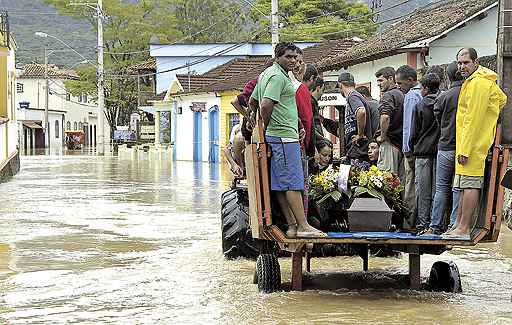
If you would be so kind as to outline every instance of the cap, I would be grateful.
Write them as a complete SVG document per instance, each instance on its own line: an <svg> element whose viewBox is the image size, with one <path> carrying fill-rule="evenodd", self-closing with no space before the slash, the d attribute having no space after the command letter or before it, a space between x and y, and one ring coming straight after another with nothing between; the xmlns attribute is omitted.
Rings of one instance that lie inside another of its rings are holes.
<svg viewBox="0 0 512 325"><path fill-rule="evenodd" d="M354 79L353 75L347 72L344 72L340 74L338 78L338 82L349 82L354 83Z"/></svg>

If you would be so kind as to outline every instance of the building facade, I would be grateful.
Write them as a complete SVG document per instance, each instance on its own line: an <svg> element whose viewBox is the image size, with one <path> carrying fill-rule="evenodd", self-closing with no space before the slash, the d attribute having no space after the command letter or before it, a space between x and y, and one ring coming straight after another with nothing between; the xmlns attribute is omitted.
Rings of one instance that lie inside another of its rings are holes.
<svg viewBox="0 0 512 325"><path fill-rule="evenodd" d="M406 64L418 69L424 69L430 66L447 64L455 60L457 51L464 47L474 47L480 56L496 55L497 15L497 1L491 0L447 0L440 3L436 3L419 10L389 26L381 32L340 55L323 60L319 65L327 81L336 81L340 71L347 71L353 74L357 84L369 85L373 98L380 98L380 91L376 83L375 74L380 68L390 66L396 68Z"/></svg>
<svg viewBox="0 0 512 325"><path fill-rule="evenodd" d="M6 180L17 173L20 169L18 146L18 135L17 114L15 105L16 95L15 89L16 81L15 56L16 45L14 40L11 36L9 29L8 18L6 13L0 13L0 183Z"/></svg>
<svg viewBox="0 0 512 325"><path fill-rule="evenodd" d="M220 43L216 44L174 44L170 45L162 44L150 44L150 55L156 60L156 92L160 93L167 90L172 81L176 79L176 75L183 74L189 74L196 75L205 73L236 58L242 58L268 56L272 55L272 45L269 43L245 43L241 44L233 43ZM299 48L304 48L318 44L312 42L295 43Z"/></svg>
<svg viewBox="0 0 512 325"><path fill-rule="evenodd" d="M85 135L85 144L91 146L96 145L97 123L97 107L85 93L75 97L66 90L65 81L79 78L73 71L61 70L55 66L49 64L48 71L49 80L48 95L48 118L47 131L44 127L46 102L46 91L45 66L38 64L29 64L19 71L19 77L16 84L17 100L16 105L19 117L20 133L20 147L25 151L44 148L46 143L51 150L59 150L65 145L65 131L83 131Z"/></svg>

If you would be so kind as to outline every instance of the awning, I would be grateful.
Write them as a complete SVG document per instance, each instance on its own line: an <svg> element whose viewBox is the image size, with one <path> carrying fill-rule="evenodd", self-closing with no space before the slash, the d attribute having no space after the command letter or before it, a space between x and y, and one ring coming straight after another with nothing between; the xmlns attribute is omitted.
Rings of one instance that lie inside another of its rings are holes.
<svg viewBox="0 0 512 325"><path fill-rule="evenodd" d="M42 129L42 126L34 122L23 122L23 126L33 129Z"/></svg>
<svg viewBox="0 0 512 325"><path fill-rule="evenodd" d="M153 106L139 106L138 109L150 114L155 114L156 108Z"/></svg>

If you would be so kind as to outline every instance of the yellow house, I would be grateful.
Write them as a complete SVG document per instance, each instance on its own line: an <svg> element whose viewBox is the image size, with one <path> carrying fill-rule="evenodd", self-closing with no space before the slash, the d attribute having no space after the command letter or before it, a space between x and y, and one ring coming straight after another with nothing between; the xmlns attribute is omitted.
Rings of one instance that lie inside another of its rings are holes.
<svg viewBox="0 0 512 325"><path fill-rule="evenodd" d="M10 33L7 13L1 11L0 16L0 182L4 181L15 174L19 171L18 132L18 127L16 117L15 97L16 93L15 45L15 43Z"/></svg>

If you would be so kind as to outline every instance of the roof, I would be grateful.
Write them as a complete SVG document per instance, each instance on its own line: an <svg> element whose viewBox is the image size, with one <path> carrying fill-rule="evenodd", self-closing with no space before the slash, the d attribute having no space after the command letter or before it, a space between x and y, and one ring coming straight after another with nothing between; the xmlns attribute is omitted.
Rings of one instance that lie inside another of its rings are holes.
<svg viewBox="0 0 512 325"><path fill-rule="evenodd" d="M44 78L45 74L45 64L30 63L32 64L26 64L22 69L22 71L18 78ZM57 66L52 64L48 64L48 74L49 78L56 79L78 79L79 77L74 70L67 70L61 69Z"/></svg>
<svg viewBox="0 0 512 325"><path fill-rule="evenodd" d="M201 75L187 75L179 74L176 76L185 93L204 92L210 92L235 89L241 89L250 80L258 76L264 69L270 57L260 56L259 57L237 58L215 68Z"/></svg>
<svg viewBox="0 0 512 325"><path fill-rule="evenodd" d="M405 51L404 47L415 45L421 48L421 44L414 44L414 43L443 35L472 18L488 8L493 6L498 2L495 0L446 0L439 3L437 2L415 11L401 20L389 26L381 32L369 38L365 41L336 56L324 59L318 66L321 71L336 70L349 66L393 55L402 51Z"/></svg>
<svg viewBox="0 0 512 325"><path fill-rule="evenodd" d="M128 70L134 72L142 71L147 70L152 71L156 71L156 59L154 58L152 58L148 60L128 67Z"/></svg>
<svg viewBox="0 0 512 325"><path fill-rule="evenodd" d="M362 42L363 40L359 38L355 37L351 39L337 40L327 40L317 45L309 47L303 49L304 55L304 59L307 64L317 64L322 61L326 59L335 57L344 53L348 50Z"/></svg>
<svg viewBox="0 0 512 325"><path fill-rule="evenodd" d="M245 58L236 58L201 75L193 75L179 74L176 76L185 93L209 92L242 89L247 82L256 77L265 69L267 62L272 58L269 56L253 56ZM307 63L316 64L322 60L342 53L362 41L362 40L356 38L345 40L332 40L323 42L320 44L303 49L305 61Z"/></svg>

